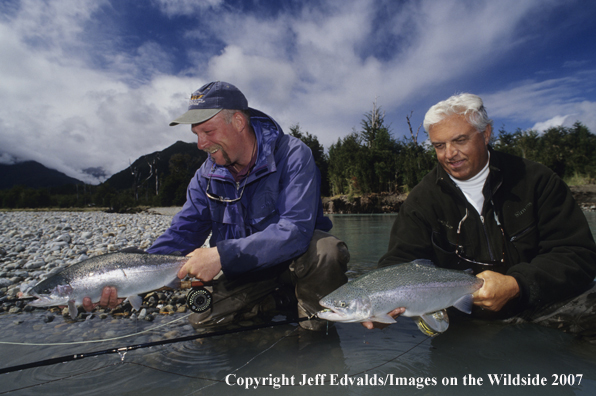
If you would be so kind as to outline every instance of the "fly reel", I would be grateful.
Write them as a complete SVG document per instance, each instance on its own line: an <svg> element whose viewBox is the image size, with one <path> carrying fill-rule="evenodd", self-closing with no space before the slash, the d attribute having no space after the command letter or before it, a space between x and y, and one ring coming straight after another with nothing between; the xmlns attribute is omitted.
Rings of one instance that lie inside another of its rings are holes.
<svg viewBox="0 0 596 396"><path fill-rule="evenodd" d="M190 310L196 313L202 313L208 310L212 307L212 296L209 291L202 287L193 287L187 294L187 304Z"/></svg>

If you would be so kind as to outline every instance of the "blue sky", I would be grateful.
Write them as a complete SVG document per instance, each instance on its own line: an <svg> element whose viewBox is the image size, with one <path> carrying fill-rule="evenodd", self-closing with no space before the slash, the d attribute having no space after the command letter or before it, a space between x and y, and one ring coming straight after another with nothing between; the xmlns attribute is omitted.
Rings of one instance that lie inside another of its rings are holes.
<svg viewBox="0 0 596 396"><path fill-rule="evenodd" d="M385 112L385 119L397 139L408 133L405 117L413 111L412 122L416 130L429 106L460 91L480 94L497 129L543 129L556 125L570 126L579 120L596 133L596 2L579 0L476 0L342 0L294 1L270 0L243 1L199 0L0 0L0 163L35 160L92 184L98 181L81 170L100 166L109 175L125 168L140 155L163 149L178 140L194 141L189 126L168 127L169 122L185 111L190 93L207 82L220 79L234 84L246 94L250 105L273 116L287 132L292 124L317 136L325 148L358 128L365 112L371 111L374 100Z"/></svg>

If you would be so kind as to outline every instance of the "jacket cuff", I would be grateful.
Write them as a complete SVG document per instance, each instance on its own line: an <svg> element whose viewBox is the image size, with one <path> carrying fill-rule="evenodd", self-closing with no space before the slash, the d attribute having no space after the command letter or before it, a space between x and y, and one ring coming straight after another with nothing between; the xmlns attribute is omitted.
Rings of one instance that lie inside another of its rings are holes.
<svg viewBox="0 0 596 396"><path fill-rule="evenodd" d="M513 277L517 282L520 290L519 292L519 296L511 300L506 306L507 309L511 311L512 314L516 314L520 312L529 308L530 304L530 288L522 277L518 273L506 274Z"/></svg>

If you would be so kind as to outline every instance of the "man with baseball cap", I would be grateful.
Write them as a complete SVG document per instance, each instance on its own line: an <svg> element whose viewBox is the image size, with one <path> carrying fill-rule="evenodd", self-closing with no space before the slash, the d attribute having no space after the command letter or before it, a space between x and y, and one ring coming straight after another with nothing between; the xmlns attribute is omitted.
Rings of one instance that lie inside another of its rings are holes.
<svg viewBox="0 0 596 396"><path fill-rule="evenodd" d="M191 324L198 326L242 320L281 305L288 305L288 295L281 291L289 289L300 317L310 317L321 309L318 300L348 281L346 272L349 255L346 244L327 233L333 225L323 214L320 193L320 173L309 148L297 138L284 134L281 127L268 115L249 107L245 96L233 84L217 81L205 85L192 94L187 112L173 121L170 125L189 124L198 141L198 148L207 152L209 156L189 183L186 203L173 219L171 226L146 252L156 254L179 254L192 256L179 272L180 279L187 275L206 281L214 280L212 309L204 313L192 315ZM313 319L299 323L303 328L320 329L324 322ZM109 289L101 299L106 306L110 295ZM210 235L209 248L200 248ZM115 299L116 291L112 290L111 301Z"/></svg>

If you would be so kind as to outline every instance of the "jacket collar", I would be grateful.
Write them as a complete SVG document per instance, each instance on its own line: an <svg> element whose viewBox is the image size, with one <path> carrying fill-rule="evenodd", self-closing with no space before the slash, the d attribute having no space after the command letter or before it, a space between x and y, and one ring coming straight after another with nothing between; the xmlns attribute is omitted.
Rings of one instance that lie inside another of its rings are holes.
<svg viewBox="0 0 596 396"><path fill-rule="evenodd" d="M488 149L490 153L490 160L489 164L490 172L489 176L490 196L492 197L500 187L503 181L502 168L503 165L500 153L496 151L489 145Z"/></svg>

